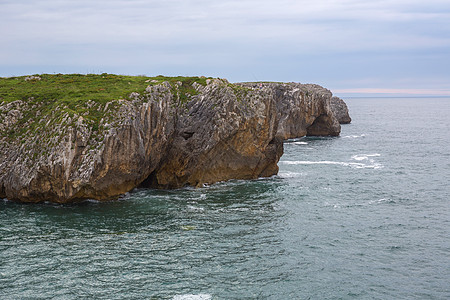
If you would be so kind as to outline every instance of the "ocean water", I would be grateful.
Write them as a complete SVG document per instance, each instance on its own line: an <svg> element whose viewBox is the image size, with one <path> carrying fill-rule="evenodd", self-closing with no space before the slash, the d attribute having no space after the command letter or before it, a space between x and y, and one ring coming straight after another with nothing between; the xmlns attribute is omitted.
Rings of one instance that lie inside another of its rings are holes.
<svg viewBox="0 0 450 300"><path fill-rule="evenodd" d="M353 120L352 124L342 126L341 136L333 138L303 138L286 142L278 176L251 181L233 181L215 184L204 188L166 191L156 190L136 190L117 201L104 203L88 202L78 205L24 205L0 200L0 299L172 299L176 300L243 299L450 299L450 136L450 98L355 98L346 100Z"/></svg>

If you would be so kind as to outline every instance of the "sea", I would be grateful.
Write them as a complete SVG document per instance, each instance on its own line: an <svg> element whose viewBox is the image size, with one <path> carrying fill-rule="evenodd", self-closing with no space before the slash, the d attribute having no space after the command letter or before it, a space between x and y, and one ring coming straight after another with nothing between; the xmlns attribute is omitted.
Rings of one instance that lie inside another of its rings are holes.
<svg viewBox="0 0 450 300"><path fill-rule="evenodd" d="M162 299L185 300L236 299L450 299L450 98L348 98L347 102L352 120L352 124L342 125L341 137L306 137L285 142L278 175L255 180L222 182L201 188L170 190L136 189L116 201L106 202L87 201L76 205L20 204L0 199L0 299Z"/></svg>

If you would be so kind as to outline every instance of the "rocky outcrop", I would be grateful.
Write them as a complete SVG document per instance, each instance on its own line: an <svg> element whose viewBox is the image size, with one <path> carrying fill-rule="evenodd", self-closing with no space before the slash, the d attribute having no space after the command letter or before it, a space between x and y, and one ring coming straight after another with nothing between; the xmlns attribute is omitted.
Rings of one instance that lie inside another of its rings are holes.
<svg viewBox="0 0 450 300"><path fill-rule="evenodd" d="M351 119L349 115L348 108L346 104L341 98L337 97L332 97L331 100L331 109L336 117L340 124L347 124L351 123Z"/></svg>
<svg viewBox="0 0 450 300"><path fill-rule="evenodd" d="M277 163L283 152L282 140L275 138L278 122L274 100L270 92L257 89L238 90L233 85L225 84L219 80L212 80L217 83L202 86L196 83L195 88L200 94L187 103L183 110L178 111L176 125L176 131L167 155L161 162L159 166L142 185L149 187L176 188L187 185L199 186L203 184L232 179L254 179L260 177L272 176L278 172Z"/></svg>
<svg viewBox="0 0 450 300"><path fill-rule="evenodd" d="M88 125L82 116L76 117L73 123L67 119L52 128L52 119L47 121L44 131L16 140L3 136L0 142L1 161L0 166L0 186L2 186L0 197L27 202L38 202L47 201L64 203L85 199L95 199L104 200L113 198L132 189L142 182L159 163L170 144L174 130L174 109L170 107L171 94L161 94L156 96L159 101L151 98L144 102L136 101L115 101L120 107L111 119L112 124L105 124L106 130L101 134L93 132L93 128ZM2 118L10 106L20 107L24 113L31 110L24 101L1 106ZM3 122L10 126L15 119L5 117ZM164 87L159 88L163 91L168 89Z"/></svg>
<svg viewBox="0 0 450 300"><path fill-rule="evenodd" d="M278 170L277 163L282 153L282 140L274 138L278 123L274 100L271 94L257 89L247 89L245 94L224 80L214 79L204 86L196 83L188 87L192 94L182 93L183 83L149 85L144 94L132 93L129 100L115 100L103 105L87 101L88 110L110 111L109 118L106 113L96 129L81 114L70 117L67 113L55 120L64 107L57 107L49 117L41 119L42 129L35 131L27 128L27 122L21 122L22 134L15 126L33 111L38 113L47 107L30 107L26 100L0 104L0 128L2 132L0 143L0 197L26 202L38 202L47 201L64 203L87 199L112 199L140 185L156 187L173 188L189 185L199 186L203 184L232 179L247 179L275 175Z"/></svg>
<svg viewBox="0 0 450 300"><path fill-rule="evenodd" d="M311 84L289 83L241 83L242 86L266 90L270 90L274 97L276 103L277 113L279 119L279 123L276 136L284 140L306 136L337 136L340 132L340 126L331 109L330 104L332 93L328 90L318 85Z"/></svg>
<svg viewBox="0 0 450 300"><path fill-rule="evenodd" d="M53 107L50 114L46 105L35 101L0 102L0 198L28 202L48 201L62 203L91 199L105 200L115 198L138 186L162 188L179 188L187 185L196 186L232 179L249 179L271 176L278 173L277 163L283 152L283 140L308 135L338 135L340 128L330 108L331 92L319 86L295 84L255 83L232 84L220 79L208 79L204 85L198 82L159 82L149 85L143 93L132 92L127 99L113 100L106 103L87 101L78 110L85 113L73 114L65 105ZM85 115L94 112L102 117L96 124ZM39 116L43 113L38 123L29 121L32 114Z"/></svg>

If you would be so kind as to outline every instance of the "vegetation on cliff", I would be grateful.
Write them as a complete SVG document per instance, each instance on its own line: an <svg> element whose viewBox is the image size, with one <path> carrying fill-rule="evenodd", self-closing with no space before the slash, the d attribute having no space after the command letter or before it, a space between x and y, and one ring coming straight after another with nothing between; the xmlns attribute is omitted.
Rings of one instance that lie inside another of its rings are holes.
<svg viewBox="0 0 450 300"><path fill-rule="evenodd" d="M202 77L127 76L117 75L44 74L29 76L0 78L0 198L29 202L49 201L62 203L91 199L104 200L114 198L139 186L166 188L179 188L187 185L196 186L232 179L248 179L271 176L278 172L277 163L283 152L283 139L299 137L305 135L338 135L340 128L330 108L331 92L317 85L266 83L231 84L227 80Z"/></svg>
<svg viewBox="0 0 450 300"><path fill-rule="evenodd" d="M154 77L117 75L104 73L99 75L91 74L86 75L78 74L47 74L28 76L0 78L0 107L19 100L18 105L26 105L25 114L11 127L1 131L2 135L14 139L25 134L29 136L45 127L54 126L68 120L76 122L80 116L95 132L102 126L101 121L107 121L118 108L118 101L122 100L129 101L134 96L143 94L149 86L153 86L168 82L172 88L177 90L178 96L173 105L178 105L186 102L190 97L198 92L191 86L194 82L205 86L207 78L203 77L172 77L158 76ZM11 109L16 106L10 105Z"/></svg>

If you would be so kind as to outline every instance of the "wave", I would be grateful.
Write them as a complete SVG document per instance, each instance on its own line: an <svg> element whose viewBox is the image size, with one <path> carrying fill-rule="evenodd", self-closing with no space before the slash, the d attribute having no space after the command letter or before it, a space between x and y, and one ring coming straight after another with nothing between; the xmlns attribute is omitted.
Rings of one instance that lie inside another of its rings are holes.
<svg viewBox="0 0 450 300"><path fill-rule="evenodd" d="M389 205L394 204L397 202L392 199L388 198L383 198L379 199L375 199L368 201L364 201L348 203L335 203L325 202L324 205L326 207L331 207L337 209L345 208L360 207L375 205L385 204Z"/></svg>
<svg viewBox="0 0 450 300"><path fill-rule="evenodd" d="M297 172L292 172L286 171L284 172L280 172L278 173L278 177L285 178L294 178L299 177L305 174Z"/></svg>
<svg viewBox="0 0 450 300"><path fill-rule="evenodd" d="M372 200L367 203L370 205L374 204L387 203L395 203L395 201L389 198L380 198L382 199Z"/></svg>
<svg viewBox="0 0 450 300"><path fill-rule="evenodd" d="M284 143L292 143L299 142L305 139L305 137L301 137L299 138L293 138L285 140L284 139Z"/></svg>
<svg viewBox="0 0 450 300"><path fill-rule="evenodd" d="M208 300L212 299L212 296L208 294L200 294L196 295L192 294L185 294L183 295L176 295L171 299L174 300Z"/></svg>
<svg viewBox="0 0 450 300"><path fill-rule="evenodd" d="M354 168L359 168L357 169L363 168L378 169L383 167L381 164L370 161L374 164L369 164L353 162L347 162L327 161L281 161L279 162L283 164L294 165L312 165L316 164L333 165L337 165L346 166Z"/></svg>
<svg viewBox="0 0 450 300"><path fill-rule="evenodd" d="M191 205L187 205L187 209L191 211L204 211L204 208L202 207L198 207Z"/></svg>
<svg viewBox="0 0 450 300"><path fill-rule="evenodd" d="M374 158L373 160L374 157L379 157L382 155L378 153L373 153L375 154L364 154L354 155L351 157L352 159L360 162L363 163L363 162L368 164L374 166L374 168L381 168L382 166L382 164L376 162Z"/></svg>
<svg viewBox="0 0 450 300"><path fill-rule="evenodd" d="M360 134L362 135L352 135L344 136L341 138L364 138L365 136L365 134Z"/></svg>
<svg viewBox="0 0 450 300"><path fill-rule="evenodd" d="M364 154L354 155L351 157L352 159L360 161L364 160L368 160L373 161L373 159L368 159L371 157L378 157L382 155L378 153L374 153L376 154Z"/></svg>
<svg viewBox="0 0 450 300"><path fill-rule="evenodd" d="M288 140L284 141L284 144L293 145L308 145L309 143L305 141L300 141L296 140L292 139L294 140Z"/></svg>

